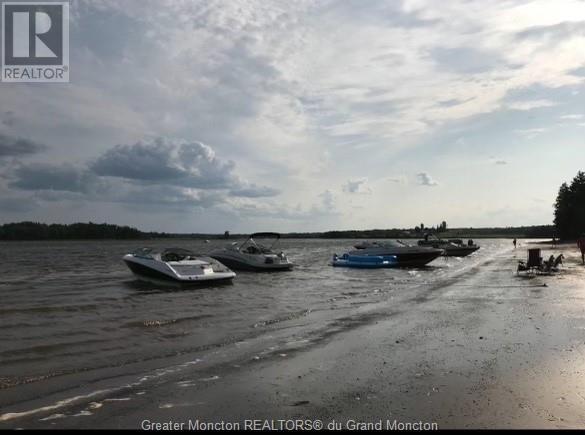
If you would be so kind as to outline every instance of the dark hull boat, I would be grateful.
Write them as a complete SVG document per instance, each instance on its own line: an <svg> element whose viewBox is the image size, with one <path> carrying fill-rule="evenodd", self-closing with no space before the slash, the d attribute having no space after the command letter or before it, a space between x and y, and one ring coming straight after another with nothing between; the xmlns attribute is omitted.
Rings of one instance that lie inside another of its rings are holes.
<svg viewBox="0 0 585 435"><path fill-rule="evenodd" d="M443 250L430 247L411 246L399 241L385 241L383 242L365 242L355 245L356 250L349 252L349 255L390 256L396 256L396 266L401 267L417 267L424 266L443 254Z"/></svg>
<svg viewBox="0 0 585 435"><path fill-rule="evenodd" d="M467 256L480 249L480 247L473 243L464 244L463 241L458 239L444 240L433 237L423 240L418 241L418 246L432 247L444 250L444 256L463 257Z"/></svg>

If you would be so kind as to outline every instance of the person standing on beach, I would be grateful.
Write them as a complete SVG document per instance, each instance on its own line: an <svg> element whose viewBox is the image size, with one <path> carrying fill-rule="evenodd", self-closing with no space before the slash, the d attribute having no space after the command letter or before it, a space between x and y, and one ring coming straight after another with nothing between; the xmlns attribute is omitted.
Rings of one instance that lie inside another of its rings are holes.
<svg viewBox="0 0 585 435"><path fill-rule="evenodd" d="M515 237L513 241L514 247L515 249L517 245L517 241Z"/></svg>
<svg viewBox="0 0 585 435"><path fill-rule="evenodd" d="M584 263L585 265L585 235L583 235L578 239L577 244L581 252L583 265Z"/></svg>

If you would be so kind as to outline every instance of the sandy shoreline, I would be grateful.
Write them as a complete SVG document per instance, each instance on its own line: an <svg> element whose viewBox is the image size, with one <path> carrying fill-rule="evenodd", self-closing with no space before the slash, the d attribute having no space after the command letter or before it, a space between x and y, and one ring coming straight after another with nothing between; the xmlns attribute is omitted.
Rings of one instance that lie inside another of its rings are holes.
<svg viewBox="0 0 585 435"><path fill-rule="evenodd" d="M525 246L472 268L456 278L430 285L407 302L394 307L392 301L367 309L355 316L336 319L329 328L310 342L260 355L245 346L227 360L219 351L207 359L180 370L174 378L121 390L79 400L68 405L0 422L0 428L140 428L153 423L181 423L189 430L189 424L214 423L238 423L244 429L245 420L258 419L278 425L280 419L319 419L325 427L333 421L345 428L354 423L435 422L441 428L580 428L585 426L585 272L574 245L558 245L553 249L541 245L545 259L551 253L563 252L567 258L561 274L524 279L514 276L516 261L526 257ZM272 333L277 339L279 332L276 328Z"/></svg>

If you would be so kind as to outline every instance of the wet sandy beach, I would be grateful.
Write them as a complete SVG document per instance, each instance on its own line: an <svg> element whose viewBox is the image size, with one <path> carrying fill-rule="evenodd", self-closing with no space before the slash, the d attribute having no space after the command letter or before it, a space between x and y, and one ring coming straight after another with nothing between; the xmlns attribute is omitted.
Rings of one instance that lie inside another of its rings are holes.
<svg viewBox="0 0 585 435"><path fill-rule="evenodd" d="M201 422L245 425L251 419L267 420L298 419L319 420L326 429L333 421L345 428L356 422L373 424L382 421L437 423L440 428L585 428L585 271L573 246L543 247L543 257L562 251L567 256L561 274L521 279L515 275L517 260L526 258L525 247L489 259L454 276L424 284L408 298L395 305L391 298L321 322L318 332L302 316L286 326L276 324L262 340L253 338L207 352L204 358L180 357L138 378L110 370L100 381L77 378L77 388L61 392L52 387L50 396L11 405L1 410L0 428L157 428L152 423L184 423L183 429Z"/></svg>

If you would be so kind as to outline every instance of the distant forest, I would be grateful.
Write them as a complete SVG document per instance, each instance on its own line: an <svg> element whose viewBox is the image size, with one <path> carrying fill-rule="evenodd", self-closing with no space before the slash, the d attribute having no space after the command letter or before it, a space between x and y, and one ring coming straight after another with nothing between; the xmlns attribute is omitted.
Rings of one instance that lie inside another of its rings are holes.
<svg viewBox="0 0 585 435"><path fill-rule="evenodd" d="M245 234L203 234L199 233L185 234L176 234L152 232L143 232L135 228L110 224L78 223L68 225L60 224L48 224L31 222L0 224L0 240L72 240L95 239L143 239L166 238L183 238L206 239L243 238ZM492 237L540 238L553 237L556 228L550 225L497 228L461 228L447 229L446 224L433 228L425 228L422 224L414 229L381 229L336 231L305 233L290 233L282 234L282 238L312 238L335 239L346 238L350 239L421 238L428 232L444 238L485 238Z"/></svg>
<svg viewBox="0 0 585 435"><path fill-rule="evenodd" d="M137 239L144 238L146 234L134 228L107 224L83 223L77 223L69 225L57 224L46 224L31 222L21 222L19 223L11 223L0 226L0 240L59 240L82 239Z"/></svg>

